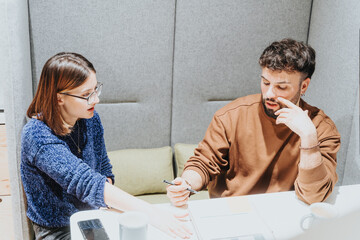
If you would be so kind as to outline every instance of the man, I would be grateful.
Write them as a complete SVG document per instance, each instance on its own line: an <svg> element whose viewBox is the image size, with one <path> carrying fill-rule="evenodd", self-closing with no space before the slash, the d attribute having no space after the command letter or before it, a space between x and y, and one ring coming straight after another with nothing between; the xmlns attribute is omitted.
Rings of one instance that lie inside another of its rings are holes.
<svg viewBox="0 0 360 240"><path fill-rule="evenodd" d="M340 147L340 136L333 121L321 110L306 103L301 98L309 87L311 77L315 69L315 52L309 45L290 39L284 39L279 42L275 42L265 49L260 58L259 63L262 69L261 78L261 94L246 96L235 100L216 112L207 130L204 138L195 150L194 155L186 163L181 178L177 178L173 181L176 185L168 186L167 194L174 206L181 206L187 203L189 196L188 187L198 190L208 187L210 198L294 190L299 198L306 203L311 203L325 200L331 193L338 178L336 172L336 155Z"/></svg>

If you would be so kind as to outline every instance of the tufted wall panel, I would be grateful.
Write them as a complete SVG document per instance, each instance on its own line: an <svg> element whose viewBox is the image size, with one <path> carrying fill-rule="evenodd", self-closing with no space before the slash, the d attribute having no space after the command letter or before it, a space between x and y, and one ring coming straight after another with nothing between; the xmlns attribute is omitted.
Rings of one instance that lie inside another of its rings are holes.
<svg viewBox="0 0 360 240"><path fill-rule="evenodd" d="M349 139L349 143L346 154L346 161L344 165L343 177L342 180L341 185L358 184L360 181L360 152L359 143L360 145L359 138L360 138L359 133L359 88L357 91L357 98L358 100L354 108L353 122L351 127L351 131Z"/></svg>
<svg viewBox="0 0 360 240"><path fill-rule="evenodd" d="M260 78L261 70L258 64L258 60L264 48L274 41L289 37L306 42L310 15L311 1L247 1L225 0L213 1L177 0L174 62L172 134L171 143L175 144L180 142L191 143L197 143L202 139L215 111L234 99L243 96L260 92Z"/></svg>
<svg viewBox="0 0 360 240"><path fill-rule="evenodd" d="M107 150L131 148L162 147L170 144L171 94L173 43L175 1L169 0L165 1L153 0L138 1L126 0L92 1L51 0L47 1L29 1L30 23L30 31L32 47L32 56L33 78L35 85L39 78L43 65L47 59L58 52L65 51L77 52L83 55L93 63L97 72L97 80L103 82L104 86L100 104L95 108L100 114L105 130L105 138Z"/></svg>
<svg viewBox="0 0 360 240"><path fill-rule="evenodd" d="M337 172L339 176L339 185L342 181L347 161L352 162L353 159L347 159L347 151L354 151L348 147L351 133L355 130L352 126L354 120L353 117L358 118L358 115L354 115L354 108L358 100L359 82L359 50L360 2L356 0L347 1L346 4L337 0L324 1L314 0L311 18L309 37L309 44L313 46L317 54L316 58L317 64L309 89L306 95L305 100L324 110L332 119L335 123L341 135L342 145L338 155L338 163ZM353 144L355 148L359 144Z"/></svg>

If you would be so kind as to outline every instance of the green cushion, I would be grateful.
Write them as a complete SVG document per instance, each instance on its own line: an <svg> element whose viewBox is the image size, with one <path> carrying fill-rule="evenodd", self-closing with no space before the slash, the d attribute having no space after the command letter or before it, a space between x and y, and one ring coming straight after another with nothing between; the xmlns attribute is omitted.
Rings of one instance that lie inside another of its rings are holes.
<svg viewBox="0 0 360 240"><path fill-rule="evenodd" d="M195 148L199 145L195 144L188 144L178 143L174 145L175 155L175 160L177 167L177 176L181 176L182 172L183 172L184 166L187 161L190 157L194 155L194 152Z"/></svg>
<svg viewBox="0 0 360 240"><path fill-rule="evenodd" d="M172 150L170 146L165 147L150 149L127 149L108 152L109 159L113 167L113 172L115 176L115 185L130 194L135 195L158 193L166 193L166 184L163 183L164 178L171 181L174 177L172 159Z"/></svg>

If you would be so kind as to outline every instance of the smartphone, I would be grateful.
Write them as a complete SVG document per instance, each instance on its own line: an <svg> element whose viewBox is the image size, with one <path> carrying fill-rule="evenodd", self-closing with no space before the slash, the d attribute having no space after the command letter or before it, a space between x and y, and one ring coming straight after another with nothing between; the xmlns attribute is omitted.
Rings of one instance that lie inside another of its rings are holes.
<svg viewBox="0 0 360 240"><path fill-rule="evenodd" d="M98 219L91 219L89 220L80 221L79 220L78 225L83 236L85 240L110 240L100 220Z"/></svg>

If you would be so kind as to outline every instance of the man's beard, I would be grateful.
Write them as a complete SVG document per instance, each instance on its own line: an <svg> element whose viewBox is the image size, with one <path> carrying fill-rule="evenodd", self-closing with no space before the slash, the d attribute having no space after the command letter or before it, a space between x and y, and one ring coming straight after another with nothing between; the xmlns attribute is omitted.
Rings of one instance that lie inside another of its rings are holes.
<svg viewBox="0 0 360 240"><path fill-rule="evenodd" d="M270 117L275 119L279 116L274 114L276 113L275 112L283 108L286 108L287 106L274 99L267 98L265 99L261 93L262 101L262 103L266 114ZM270 101L278 104L280 108L276 110L270 109L268 109L265 103L266 101ZM295 96L291 99L289 100L296 105L298 103L300 96L300 88L299 90Z"/></svg>

